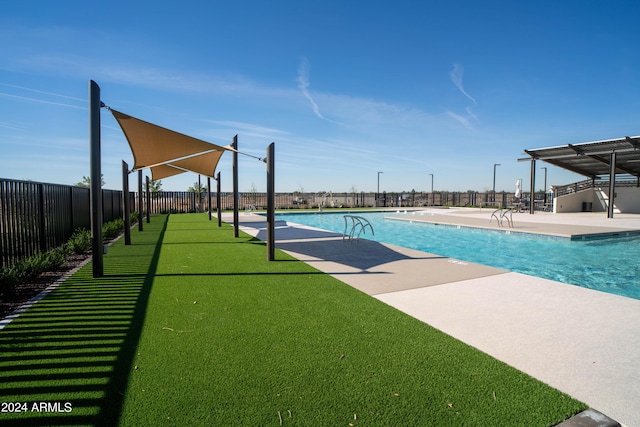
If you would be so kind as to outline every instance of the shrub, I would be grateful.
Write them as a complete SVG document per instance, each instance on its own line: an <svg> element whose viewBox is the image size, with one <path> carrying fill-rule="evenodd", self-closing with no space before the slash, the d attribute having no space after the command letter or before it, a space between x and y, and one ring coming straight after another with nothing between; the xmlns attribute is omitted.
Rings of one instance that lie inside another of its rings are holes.
<svg viewBox="0 0 640 427"><path fill-rule="evenodd" d="M30 281L34 279L44 272L54 270L62 266L65 260L65 254L63 248L57 248L46 252L41 252L21 261L17 262L9 268L3 267L0 271L0 295L7 295L13 292L16 286Z"/></svg>
<svg viewBox="0 0 640 427"><path fill-rule="evenodd" d="M103 241L107 241L111 240L119 235L124 229L124 221L121 219L117 219L104 224L102 230L103 237Z"/></svg>
<svg viewBox="0 0 640 427"><path fill-rule="evenodd" d="M135 224L138 220L138 212L136 211L134 211L130 213L130 222L131 224Z"/></svg>
<svg viewBox="0 0 640 427"><path fill-rule="evenodd" d="M17 271L13 268L2 267L0 270L0 298L1 298L12 293L17 285L20 283L19 279L17 275Z"/></svg>
<svg viewBox="0 0 640 427"><path fill-rule="evenodd" d="M91 248L92 244L91 232L83 228L79 228L74 232L69 240L66 245L67 253L80 254L87 252Z"/></svg>
<svg viewBox="0 0 640 427"><path fill-rule="evenodd" d="M42 268L41 272L55 270L59 268L64 264L65 260L65 252L63 247L59 247L51 250L45 253L42 265Z"/></svg>
<svg viewBox="0 0 640 427"><path fill-rule="evenodd" d="M34 278L41 272L40 267L42 265L42 261L43 257L42 253L38 253L13 265L12 269L16 270L17 276L20 283L24 283Z"/></svg>

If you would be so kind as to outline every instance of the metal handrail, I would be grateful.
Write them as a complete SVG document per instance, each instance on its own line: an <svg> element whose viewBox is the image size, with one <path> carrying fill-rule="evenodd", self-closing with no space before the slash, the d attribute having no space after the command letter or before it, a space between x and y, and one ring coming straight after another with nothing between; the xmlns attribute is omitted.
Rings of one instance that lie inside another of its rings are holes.
<svg viewBox="0 0 640 427"><path fill-rule="evenodd" d="M503 209L501 208L496 210L491 214L490 223L494 217L495 217L499 227L503 227L503 220L507 219L506 220L509 228L513 228L513 223L512 214L516 208L509 208Z"/></svg>
<svg viewBox="0 0 640 427"><path fill-rule="evenodd" d="M555 195L558 196L575 193L597 187L607 187L609 184L609 180L600 179L592 180L590 179L570 184L555 187ZM629 179L616 179L616 187L634 187L638 186L638 178L631 178Z"/></svg>
<svg viewBox="0 0 640 427"><path fill-rule="evenodd" d="M367 219L360 216L350 215L344 215L345 227L343 234L343 241L348 235L349 241L353 240L356 230L357 232L356 239L358 239L361 233L366 233L366 228L369 227L373 236L375 233L372 225ZM351 220L351 229L347 235L348 220Z"/></svg>

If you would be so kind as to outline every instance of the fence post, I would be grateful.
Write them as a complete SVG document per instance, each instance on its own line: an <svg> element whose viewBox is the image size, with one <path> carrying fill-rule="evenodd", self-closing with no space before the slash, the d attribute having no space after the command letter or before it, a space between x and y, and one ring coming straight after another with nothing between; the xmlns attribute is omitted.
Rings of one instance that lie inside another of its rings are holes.
<svg viewBox="0 0 640 427"><path fill-rule="evenodd" d="M38 222L40 237L39 241L40 245L40 250L44 253L47 249L46 235L45 218L45 214L44 191L44 184L40 183L38 186Z"/></svg>
<svg viewBox="0 0 640 427"><path fill-rule="evenodd" d="M70 224L69 228L72 234L74 232L75 224L75 209L74 198L73 196L74 192L73 187L68 187L69 193L69 203L68 207L70 214L69 216L70 220Z"/></svg>

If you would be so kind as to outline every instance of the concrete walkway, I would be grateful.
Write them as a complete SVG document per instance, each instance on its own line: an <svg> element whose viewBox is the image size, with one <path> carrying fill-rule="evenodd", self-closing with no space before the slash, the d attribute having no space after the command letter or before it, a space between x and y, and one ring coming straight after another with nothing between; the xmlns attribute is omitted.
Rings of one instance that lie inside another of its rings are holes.
<svg viewBox="0 0 640 427"><path fill-rule="evenodd" d="M640 426L640 301L520 274L460 261L422 252L366 240L355 242L343 241L341 235L281 221L276 226L275 238L277 247L350 285L487 353L580 400L626 426ZM541 234L554 234L564 229L563 235L640 231L640 216L622 216L607 220L606 214L537 214L514 214L514 230L534 230ZM453 210L422 213L423 220L469 226L488 224L492 210ZM265 220L263 216L240 214L242 230L265 240ZM230 214L225 220L232 222Z"/></svg>

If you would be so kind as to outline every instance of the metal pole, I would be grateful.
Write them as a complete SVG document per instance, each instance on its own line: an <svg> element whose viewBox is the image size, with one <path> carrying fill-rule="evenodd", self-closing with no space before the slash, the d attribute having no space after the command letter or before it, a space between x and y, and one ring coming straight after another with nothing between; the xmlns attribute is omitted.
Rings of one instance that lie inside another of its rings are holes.
<svg viewBox="0 0 640 427"><path fill-rule="evenodd" d="M609 195L608 218L613 218L614 216L615 189L615 180L616 168L617 154L614 150L611 154L610 165L610 172Z"/></svg>
<svg viewBox="0 0 640 427"><path fill-rule="evenodd" d="M275 229L275 181L274 177L275 173L274 152L274 143L272 143L268 146L267 153L267 230L267 260L272 262L275 258L275 235L274 237Z"/></svg>
<svg viewBox="0 0 640 427"><path fill-rule="evenodd" d="M101 156L100 111L101 106L100 95L100 88L94 81L89 80L89 116L90 138L90 193L92 244L92 257L93 277L102 277L104 272L103 259L102 222L103 217L102 206L102 194L101 183L102 179L101 168Z"/></svg>
<svg viewBox="0 0 640 427"><path fill-rule="evenodd" d="M385 172L380 171L378 172L377 173L377 186L376 201L375 205L378 206L378 202L380 190L380 174Z"/></svg>
<svg viewBox="0 0 640 427"><path fill-rule="evenodd" d="M496 199L496 191L495 187L496 177L496 167L501 165L499 164L494 164L493 167L493 205L495 205Z"/></svg>
<svg viewBox="0 0 640 427"><path fill-rule="evenodd" d="M150 212L151 208L150 199L150 180L148 176L146 176L146 192L145 190L146 196L146 222L150 224Z"/></svg>
<svg viewBox="0 0 640 427"><path fill-rule="evenodd" d="M128 165L123 159L122 164L122 180L123 206L124 210L123 214L124 226L124 231L125 245L131 245L131 237L130 210L129 186L128 177L129 172Z"/></svg>
<svg viewBox="0 0 640 427"><path fill-rule="evenodd" d="M534 214L535 208L535 176L536 160L532 158L531 163L531 174L530 179L531 183L530 202L530 214Z"/></svg>
<svg viewBox="0 0 640 427"><path fill-rule="evenodd" d="M234 237L237 238L239 237L239 201L238 178L238 154L237 150L238 144L238 138L236 134L233 138L232 147L234 149L233 154L233 198L234 198L233 205L234 209L233 211L234 233Z"/></svg>
<svg viewBox="0 0 640 427"><path fill-rule="evenodd" d="M543 191L544 197L544 205L546 206L547 201L547 167L542 167L540 168L544 170L544 187ZM545 210L546 208L545 206Z"/></svg>
<svg viewBox="0 0 640 427"><path fill-rule="evenodd" d="M207 195L208 207L208 216L210 222L212 220L212 216L211 197L211 177L207 177L207 191L208 197Z"/></svg>
<svg viewBox="0 0 640 427"><path fill-rule="evenodd" d="M216 195L217 211L218 227L222 227L222 220L221 215L222 217L221 196L221 180L220 171L219 173L218 171L216 180L217 182L217 190Z"/></svg>
<svg viewBox="0 0 640 427"><path fill-rule="evenodd" d="M140 168L138 171L138 227L139 231L143 231L144 212L143 201L143 180L142 171Z"/></svg>
<svg viewBox="0 0 640 427"><path fill-rule="evenodd" d="M429 174L431 177L431 189L432 201L432 205L435 205L435 200L433 192L434 192L434 174Z"/></svg>

